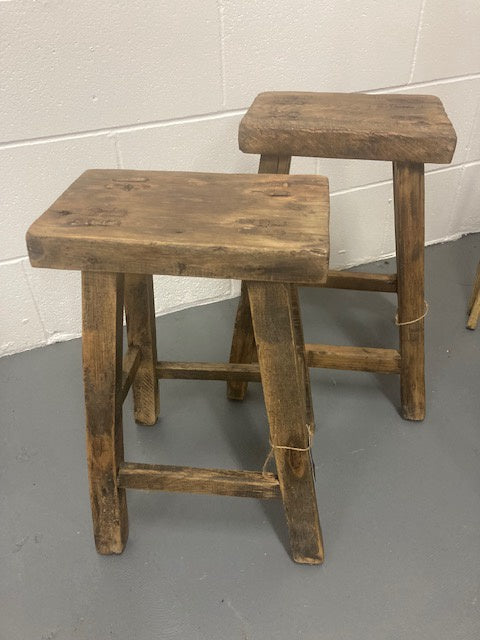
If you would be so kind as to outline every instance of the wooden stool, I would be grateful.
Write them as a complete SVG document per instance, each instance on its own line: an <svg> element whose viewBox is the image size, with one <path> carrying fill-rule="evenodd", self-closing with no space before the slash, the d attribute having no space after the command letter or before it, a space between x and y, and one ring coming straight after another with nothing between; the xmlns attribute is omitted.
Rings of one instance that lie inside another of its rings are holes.
<svg viewBox="0 0 480 640"><path fill-rule="evenodd" d="M324 282L328 268L328 182L324 177L236 175L98 170L86 172L30 227L26 238L32 266L82 271L83 315L83 364L86 410L88 471L96 548L101 554L122 553L128 534L125 488L149 489L263 498L283 498L294 561L313 564L323 562L323 549L311 464L311 435L314 425L302 330L299 320L295 282ZM157 421L159 407L157 378L262 380L277 473L188 468L124 462L122 428L122 405L129 388L133 386L136 421L151 425ZM152 274L244 279L258 351L258 364L157 362ZM124 303L127 317L128 351L122 360L122 320Z"/></svg>
<svg viewBox="0 0 480 640"><path fill-rule="evenodd" d="M424 162L450 163L456 144L455 133L439 99L433 96L270 92L259 94L241 122L239 132L240 149L247 153L261 154L259 173L289 173L291 156L304 156L354 159L387 160L393 163L397 268L397 274L385 275L335 271L329 271L327 281L315 283L316 286L373 291L396 292L398 296L398 320L400 335L400 350L320 345L307 345L307 359L309 366L400 374L403 417L413 420L422 420L425 415L424 348L424 318L426 307L424 296ZM238 311L231 351L230 362L250 362L254 357L254 344L247 298L244 287ZM230 399L243 399L247 383L230 382L227 393Z"/></svg>
<svg viewBox="0 0 480 640"><path fill-rule="evenodd" d="M480 313L480 261L477 267L476 277L469 302L468 309L468 318L466 327L471 330L475 330L477 326Z"/></svg>

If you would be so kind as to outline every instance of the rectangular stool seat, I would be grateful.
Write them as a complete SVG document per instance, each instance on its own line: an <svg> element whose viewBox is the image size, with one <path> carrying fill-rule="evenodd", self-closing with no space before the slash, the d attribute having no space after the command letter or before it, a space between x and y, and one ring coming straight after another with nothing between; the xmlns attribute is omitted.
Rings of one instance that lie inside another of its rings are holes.
<svg viewBox="0 0 480 640"><path fill-rule="evenodd" d="M420 162L447 163L451 161L456 146L456 134L440 100L435 96L419 95L340 93L278 92L266 92L258 95L241 122L239 132L239 148L246 153L341 158Z"/></svg>
<svg viewBox="0 0 480 640"><path fill-rule="evenodd" d="M212 277L284 282L317 282L326 279L328 264L328 180L321 176L241 175L201 173L117 170L89 170L79 177L27 231L27 242L31 263L37 267L96 271Z"/></svg>

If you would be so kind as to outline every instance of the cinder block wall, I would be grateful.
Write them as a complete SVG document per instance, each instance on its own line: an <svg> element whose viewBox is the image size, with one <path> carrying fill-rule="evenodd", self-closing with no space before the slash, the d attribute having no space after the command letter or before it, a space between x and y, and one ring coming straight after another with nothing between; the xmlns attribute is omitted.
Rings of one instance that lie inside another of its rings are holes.
<svg viewBox="0 0 480 640"><path fill-rule="evenodd" d="M298 90L430 93L441 97L458 133L458 147L451 167L427 166L427 241L432 244L480 229L480 3L476 0L336 0L191 0L182 3L177 0L2 0L0 10L0 356L80 335L79 274L30 269L23 238L27 227L83 169L98 167L255 172L258 158L241 155L237 148L236 131L241 116L257 92L268 90ZM293 172L317 172L329 175L332 193L332 265L341 268L393 254L393 221L390 164L374 162L300 159L293 163ZM157 283L157 310L159 314L236 295L239 287L234 282L193 279L158 278Z"/></svg>

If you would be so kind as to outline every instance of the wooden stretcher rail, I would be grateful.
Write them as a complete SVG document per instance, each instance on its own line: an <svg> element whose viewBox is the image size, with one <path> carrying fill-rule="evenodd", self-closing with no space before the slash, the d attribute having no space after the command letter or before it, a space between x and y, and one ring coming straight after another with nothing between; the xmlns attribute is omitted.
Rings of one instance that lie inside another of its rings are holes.
<svg viewBox="0 0 480 640"><path fill-rule="evenodd" d="M123 360L122 390L122 402L124 401L134 379L141 361L141 353L139 347L129 347L128 351Z"/></svg>
<svg viewBox="0 0 480 640"><path fill-rule="evenodd" d="M306 344L307 366L314 368L326 368L361 371L385 373L400 373L400 367L401 357L399 352L394 349L323 345L319 344Z"/></svg>
<svg viewBox="0 0 480 640"><path fill-rule="evenodd" d="M329 270L326 282L316 284L306 283L299 286L347 289L383 292L397 292L397 274L382 274Z"/></svg>
<svg viewBox="0 0 480 640"><path fill-rule="evenodd" d="M192 379L215 380L256 381L260 381L260 373L258 364L207 363L199 362L159 362L156 367L157 371L157 377L165 379Z"/></svg>
<svg viewBox="0 0 480 640"><path fill-rule="evenodd" d="M400 373L401 357L399 351L392 349L314 344L305 344L307 363L309 367L385 373ZM259 364L204 363L200 362L158 362L156 368L158 377L165 379L190 379L243 381L252 382L261 382Z"/></svg>
<svg viewBox="0 0 480 640"><path fill-rule="evenodd" d="M281 497L278 478L274 474L255 471L247 471L216 469L207 469L177 466L171 466L125 462L120 465L118 476L118 485L123 488L204 494L208 494L269 499Z"/></svg>

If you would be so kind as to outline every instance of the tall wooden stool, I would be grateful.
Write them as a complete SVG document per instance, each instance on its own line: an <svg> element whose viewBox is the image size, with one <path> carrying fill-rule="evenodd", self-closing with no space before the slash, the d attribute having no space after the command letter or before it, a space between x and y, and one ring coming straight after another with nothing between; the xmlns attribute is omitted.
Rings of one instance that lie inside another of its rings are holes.
<svg viewBox="0 0 480 640"><path fill-rule="evenodd" d="M425 414L424 346L424 318L426 310L424 295L424 163L450 163L455 148L456 135L439 99L434 96L269 92L258 95L242 120L239 131L239 144L242 151L261 155L259 173L288 174L292 156L301 156L392 161L393 165L397 274L383 275L329 270L327 281L314 285L345 289L396 292L398 296L397 322L400 335L400 349L377 349L323 345L307 345L307 359L309 366L400 374L403 418L422 421ZM230 362L249 362L255 357L253 336L246 291L243 287L234 333ZM247 383L229 382L227 392L230 399L243 399Z"/></svg>
<svg viewBox="0 0 480 640"><path fill-rule="evenodd" d="M314 427L309 382L295 283L325 281L328 268L328 182L324 177L239 175L95 170L84 173L29 229L26 240L32 266L82 271L83 316L83 365L86 409L87 449L91 503L96 547L101 554L122 553L128 534L125 488L283 499L293 556L296 562L315 564L323 562L323 550L311 464L311 438ZM133 385L136 421L152 425L157 421L159 407L157 378L257 380L262 382L270 430L270 444L278 473L205 469L124 462L121 407L129 389ZM152 274L244 279L251 310L259 364L157 362L152 279ZM128 351L122 357L122 320L124 303L127 317Z"/></svg>

